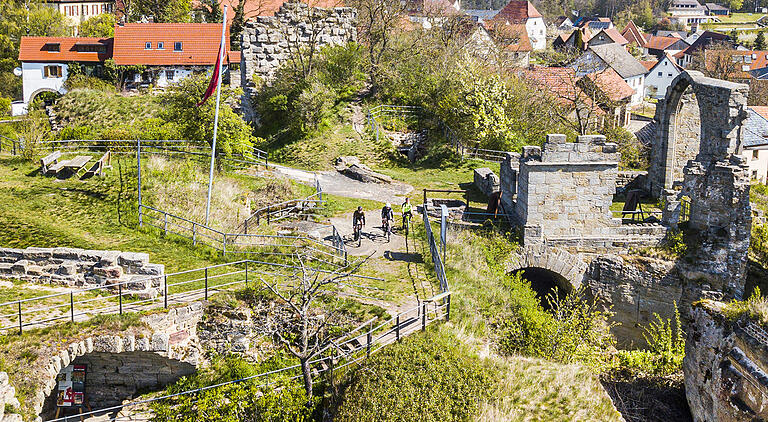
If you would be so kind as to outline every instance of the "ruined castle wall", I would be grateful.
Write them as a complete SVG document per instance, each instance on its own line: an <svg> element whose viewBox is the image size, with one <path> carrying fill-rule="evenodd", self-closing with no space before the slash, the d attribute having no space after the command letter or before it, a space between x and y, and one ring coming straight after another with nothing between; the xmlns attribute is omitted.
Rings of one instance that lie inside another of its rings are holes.
<svg viewBox="0 0 768 422"><path fill-rule="evenodd" d="M249 120L255 118L250 99L256 94L262 85L271 81L280 67L299 52L312 47L317 48L332 45L340 45L356 41L357 35L355 24L357 15L355 8L341 7L328 9L311 7L304 3L284 3L273 17L261 16L247 22L242 34L241 73L241 79L244 90L243 105L246 116Z"/></svg>
<svg viewBox="0 0 768 422"><path fill-rule="evenodd" d="M88 250L73 248L30 248L23 249L0 248L0 278L15 279L27 282L45 284L56 284L65 286L86 288L112 285L124 282L123 288L137 294L153 296L157 295L156 288L160 286L165 265L149 263L149 254L143 253L112 251Z"/></svg>
<svg viewBox="0 0 768 422"><path fill-rule="evenodd" d="M566 143L565 135L549 135L543 149L527 146L521 158L517 189L518 193L515 210L517 217L525 227L525 243L542 241L547 238L609 236L612 229L620 225L620 219L613 219L610 207L616 188L619 155L614 144L605 142L604 136L580 136L575 143Z"/></svg>

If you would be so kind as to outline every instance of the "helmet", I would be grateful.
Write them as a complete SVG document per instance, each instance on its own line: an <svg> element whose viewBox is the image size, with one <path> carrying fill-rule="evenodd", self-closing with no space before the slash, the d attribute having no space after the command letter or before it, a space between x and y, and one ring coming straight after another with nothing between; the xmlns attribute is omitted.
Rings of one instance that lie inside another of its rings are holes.
<svg viewBox="0 0 768 422"><path fill-rule="evenodd" d="M362 206L358 206L357 209L358 211L362 211Z"/></svg>
<svg viewBox="0 0 768 422"><path fill-rule="evenodd" d="M385 206L387 208L391 208L391 205L388 201Z"/></svg>

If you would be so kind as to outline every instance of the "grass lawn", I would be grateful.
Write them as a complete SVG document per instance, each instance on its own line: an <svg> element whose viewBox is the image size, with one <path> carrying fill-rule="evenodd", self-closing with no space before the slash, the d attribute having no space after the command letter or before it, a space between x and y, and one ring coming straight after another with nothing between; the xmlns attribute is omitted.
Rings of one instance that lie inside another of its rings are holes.
<svg viewBox="0 0 768 422"><path fill-rule="evenodd" d="M0 246L21 248L32 247L73 247L91 249L117 250L149 253L151 262L165 264L167 273L215 264L223 261L215 251L193 246L185 240L165 239L150 229L137 229L135 205L125 204L118 215L117 199L120 187L118 169L108 170L104 178L95 177L87 180L72 179L64 180L39 176L39 164L27 162L15 157L0 157L0 228Z"/></svg>
<svg viewBox="0 0 768 422"><path fill-rule="evenodd" d="M723 23L754 23L758 21L762 17L767 15L760 13L733 13L728 16L718 16L718 19Z"/></svg>

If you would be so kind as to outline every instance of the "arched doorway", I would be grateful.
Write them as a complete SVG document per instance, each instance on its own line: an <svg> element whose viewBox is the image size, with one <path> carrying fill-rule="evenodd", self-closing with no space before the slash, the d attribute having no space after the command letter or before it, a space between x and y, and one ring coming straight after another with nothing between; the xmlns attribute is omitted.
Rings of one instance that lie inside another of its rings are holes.
<svg viewBox="0 0 768 422"><path fill-rule="evenodd" d="M548 269L537 267L527 267L515 272L529 282L539 301L545 310L551 309L551 300L555 298L564 299L567 294L573 291L573 289L569 282L561 275Z"/></svg>

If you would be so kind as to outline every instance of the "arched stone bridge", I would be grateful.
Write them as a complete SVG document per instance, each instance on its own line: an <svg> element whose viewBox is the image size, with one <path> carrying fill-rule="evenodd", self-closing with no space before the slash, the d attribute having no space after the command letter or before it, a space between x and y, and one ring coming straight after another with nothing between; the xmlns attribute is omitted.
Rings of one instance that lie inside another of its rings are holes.
<svg viewBox="0 0 768 422"><path fill-rule="evenodd" d="M536 268L548 270L558 275L566 285L562 287L569 292L578 289L582 286L585 274L587 270L587 265L580 256L558 248L548 247L541 245L525 246L517 253L513 255L507 265L507 272L511 273L528 268Z"/></svg>

